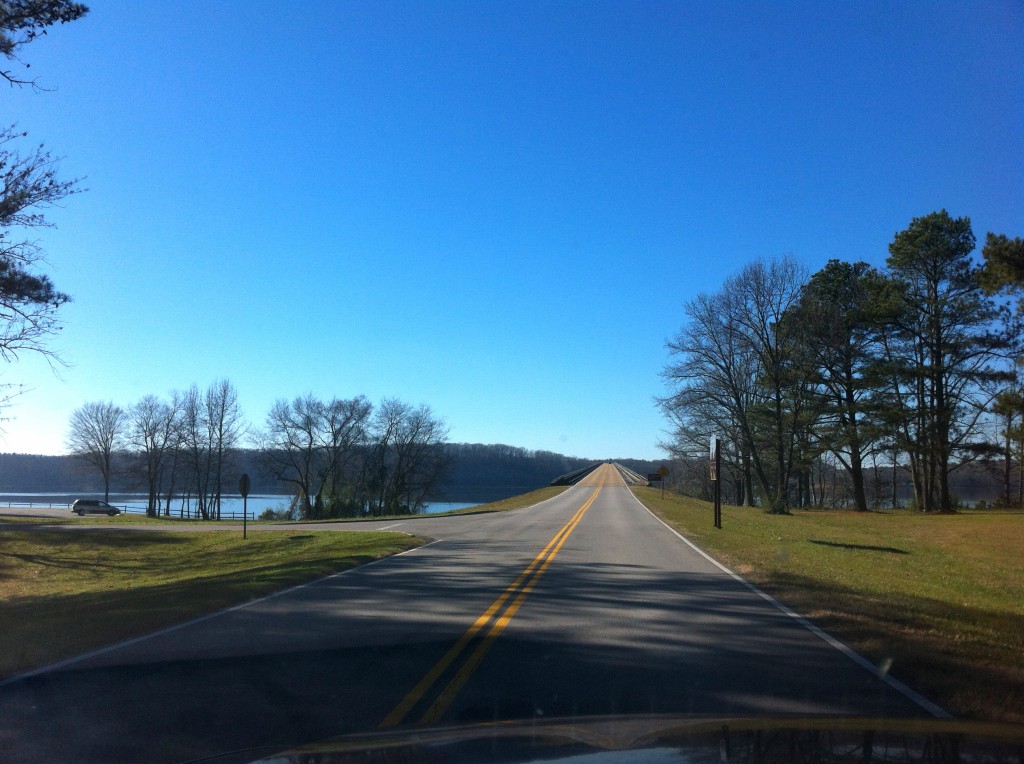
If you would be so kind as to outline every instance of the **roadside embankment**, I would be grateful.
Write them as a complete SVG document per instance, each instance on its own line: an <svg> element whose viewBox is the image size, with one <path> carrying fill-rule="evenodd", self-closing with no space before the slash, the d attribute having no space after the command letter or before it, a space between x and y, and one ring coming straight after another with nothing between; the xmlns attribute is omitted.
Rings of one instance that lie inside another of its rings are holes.
<svg viewBox="0 0 1024 764"><path fill-rule="evenodd" d="M786 604L954 714L977 719L1024 722L1024 569L1019 562L1024 543L1024 512L971 511L953 515L926 515L905 510L873 512L794 510L789 516L769 515L756 508L724 507L722 530L714 529L710 503L641 487L633 491L644 504L700 548Z"/></svg>

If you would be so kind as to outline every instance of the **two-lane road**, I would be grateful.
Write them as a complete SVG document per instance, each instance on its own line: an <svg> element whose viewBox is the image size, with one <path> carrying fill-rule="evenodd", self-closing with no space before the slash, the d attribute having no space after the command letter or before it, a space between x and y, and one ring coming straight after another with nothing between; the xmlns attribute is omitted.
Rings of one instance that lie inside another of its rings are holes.
<svg viewBox="0 0 1024 764"><path fill-rule="evenodd" d="M637 503L612 467L605 465L583 483L536 507L504 513L378 523L438 540L419 549L99 653L34 676L0 684L0 759L35 761L177 761L265 746L285 747L351 732L426 724L600 714L794 714L923 715L925 711L686 544Z"/></svg>

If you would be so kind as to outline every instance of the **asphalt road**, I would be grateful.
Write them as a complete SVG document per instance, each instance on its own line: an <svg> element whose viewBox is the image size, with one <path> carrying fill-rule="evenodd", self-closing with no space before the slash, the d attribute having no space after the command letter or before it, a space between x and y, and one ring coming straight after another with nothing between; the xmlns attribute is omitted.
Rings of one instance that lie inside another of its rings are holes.
<svg viewBox="0 0 1024 764"><path fill-rule="evenodd" d="M852 714L870 716L924 716L926 710L690 547L639 505L609 466L587 481L540 505L512 512L367 524L436 538L425 547L25 677L0 684L0 761L184 761L236 751L220 761L244 761L259 747L281 748L353 732L480 721L620 714Z"/></svg>

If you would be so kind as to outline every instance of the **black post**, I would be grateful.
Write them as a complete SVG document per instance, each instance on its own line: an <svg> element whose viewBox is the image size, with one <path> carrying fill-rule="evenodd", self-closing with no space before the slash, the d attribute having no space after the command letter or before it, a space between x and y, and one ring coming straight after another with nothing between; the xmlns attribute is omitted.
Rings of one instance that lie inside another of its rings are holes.
<svg viewBox="0 0 1024 764"><path fill-rule="evenodd" d="M722 526L721 497L721 481L717 480L715 483L715 527L721 530Z"/></svg>
<svg viewBox="0 0 1024 764"><path fill-rule="evenodd" d="M243 473L240 478L239 483L239 492L243 498L243 539L247 539L247 498L250 488L250 479L247 473Z"/></svg>
<svg viewBox="0 0 1024 764"><path fill-rule="evenodd" d="M721 441L717 437L713 437L713 470L714 482L713 492L714 510L714 528L722 529L721 503L721 469L720 446Z"/></svg>

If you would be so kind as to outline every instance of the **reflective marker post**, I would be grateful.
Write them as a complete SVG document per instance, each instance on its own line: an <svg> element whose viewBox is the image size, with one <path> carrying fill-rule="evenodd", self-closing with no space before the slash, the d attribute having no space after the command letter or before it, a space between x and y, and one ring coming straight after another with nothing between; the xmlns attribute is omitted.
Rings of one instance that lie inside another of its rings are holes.
<svg viewBox="0 0 1024 764"><path fill-rule="evenodd" d="M250 488L250 480L247 473L243 473L240 478L239 483L239 492L243 498L243 539L247 539L247 498Z"/></svg>

